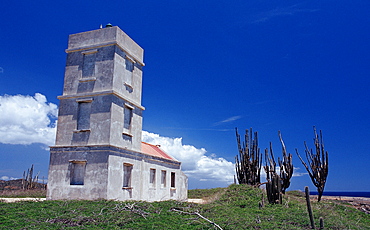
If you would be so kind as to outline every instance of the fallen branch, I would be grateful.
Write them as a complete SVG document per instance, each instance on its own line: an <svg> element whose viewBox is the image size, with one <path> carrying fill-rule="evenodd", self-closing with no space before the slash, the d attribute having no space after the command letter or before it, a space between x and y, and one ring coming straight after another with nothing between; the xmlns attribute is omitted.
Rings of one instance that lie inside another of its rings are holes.
<svg viewBox="0 0 370 230"><path fill-rule="evenodd" d="M221 230L223 230L219 225L208 219L201 215L200 213L196 212L187 212L183 211L173 208L172 207L171 211L175 211L183 214L194 215L196 215L201 218L212 224L216 227Z"/></svg>
<svg viewBox="0 0 370 230"><path fill-rule="evenodd" d="M142 210L136 204L138 203L131 203L133 204L126 203L124 207L121 206L121 204L117 204L115 208L116 210L121 211L129 211L136 214L141 215L144 219L148 219L145 217L147 216L151 213L146 212Z"/></svg>

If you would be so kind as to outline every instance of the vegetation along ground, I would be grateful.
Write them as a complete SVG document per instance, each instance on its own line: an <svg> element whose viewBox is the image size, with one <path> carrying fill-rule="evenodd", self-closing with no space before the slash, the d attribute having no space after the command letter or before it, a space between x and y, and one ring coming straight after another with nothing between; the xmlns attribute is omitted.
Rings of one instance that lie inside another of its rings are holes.
<svg viewBox="0 0 370 230"><path fill-rule="evenodd" d="M12 203L0 202L0 229L217 229L216 223L223 229L310 229L310 224L304 196L299 192L291 192L284 196L282 204L269 205L266 201L262 208L262 197L267 200L263 190L246 185L232 185L227 188L189 190L189 198L203 198L208 200L208 204L197 204L185 202L171 201L154 202L152 203L137 201L123 202L102 200L90 201L81 200L32 202L28 201ZM325 229L370 229L370 215L353 208L349 205L333 201L324 200L320 202L311 201L316 226L318 227L320 216L324 219Z"/></svg>

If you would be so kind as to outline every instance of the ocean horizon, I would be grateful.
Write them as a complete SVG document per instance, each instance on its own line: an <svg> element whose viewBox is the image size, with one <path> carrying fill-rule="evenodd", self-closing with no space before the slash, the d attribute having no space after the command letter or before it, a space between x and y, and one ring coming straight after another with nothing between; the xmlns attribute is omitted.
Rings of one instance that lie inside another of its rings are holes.
<svg viewBox="0 0 370 230"><path fill-rule="evenodd" d="M329 192L324 191L323 196L333 196L350 197L363 197L370 198L370 192L350 192L346 191L342 192L338 191L327 191ZM310 191L310 195L318 195L318 192L316 191Z"/></svg>

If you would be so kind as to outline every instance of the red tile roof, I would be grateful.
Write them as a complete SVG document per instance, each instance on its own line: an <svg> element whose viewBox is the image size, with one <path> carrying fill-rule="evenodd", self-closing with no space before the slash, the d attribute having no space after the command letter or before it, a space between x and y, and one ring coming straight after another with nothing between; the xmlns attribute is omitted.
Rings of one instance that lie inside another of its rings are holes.
<svg viewBox="0 0 370 230"><path fill-rule="evenodd" d="M176 161L174 158L169 155L159 148L159 146L153 145L142 141L141 150L144 154L148 154L149 155L163 158Z"/></svg>

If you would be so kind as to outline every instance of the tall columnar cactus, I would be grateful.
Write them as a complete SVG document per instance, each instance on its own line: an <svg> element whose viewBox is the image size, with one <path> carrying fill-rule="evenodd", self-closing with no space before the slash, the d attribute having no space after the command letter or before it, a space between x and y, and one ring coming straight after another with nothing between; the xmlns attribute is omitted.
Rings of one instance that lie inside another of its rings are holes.
<svg viewBox="0 0 370 230"><path fill-rule="evenodd" d="M270 141L270 155L268 149L265 149L265 160L266 164L264 167L266 174L267 183L266 181L266 190L268 198L270 203L277 203L282 204L282 194L285 194L286 189L290 186L290 180L293 174L293 170L292 155L287 153L285 145L281 135L280 130L278 133L282 147L282 159L278 158L280 169L279 175L276 171L276 164L273 152L272 144Z"/></svg>
<svg viewBox="0 0 370 230"><path fill-rule="evenodd" d="M282 138L281 132L279 131L278 133L279 137L282 147L282 159L278 158L278 160L280 168L280 176L282 183L282 192L284 195L286 190L290 185L290 180L293 174L293 169L292 154L288 153L290 154L287 153L285 145Z"/></svg>
<svg viewBox="0 0 370 230"><path fill-rule="evenodd" d="M308 212L310 220L311 228L314 229L315 229L315 225L313 217L311 205L310 201L309 190L308 186L306 186L305 189L305 195L307 207Z"/></svg>
<svg viewBox="0 0 370 230"><path fill-rule="evenodd" d="M247 129L245 132L245 139L243 143L241 143L240 136L236 127L236 135L238 147L239 155L235 156L236 162L236 171L237 177L239 184L247 184L256 186L260 186L260 175L262 160L262 155L258 146L258 136L256 131L254 134L254 138L252 138L252 128L250 128L250 136Z"/></svg>
<svg viewBox="0 0 370 230"><path fill-rule="evenodd" d="M273 153L272 147L272 143L270 141L270 157L269 154L269 150L265 148L265 160L266 166L265 164L264 169L266 173L266 180L267 178L266 186L266 191L269 203L274 204L281 204L282 202L282 181L279 175L277 174L276 169L276 164Z"/></svg>
<svg viewBox="0 0 370 230"><path fill-rule="evenodd" d="M314 133L315 139L314 137L315 152L311 149L308 148L306 142L304 142L305 148L306 158L308 162L308 166L299 154L296 148L296 152L299 158L306 169L313 183L317 187L318 195L318 201L320 201L323 193L326 181L328 174L328 152L324 150L324 146L322 132L320 129L320 136L316 133L316 129L314 126Z"/></svg>
<svg viewBox="0 0 370 230"><path fill-rule="evenodd" d="M33 178L34 165L32 164L31 168L27 170L27 175L25 171L24 170L22 181L22 189L25 190L34 189L37 181L38 181L38 176L40 172L38 172L36 176Z"/></svg>

